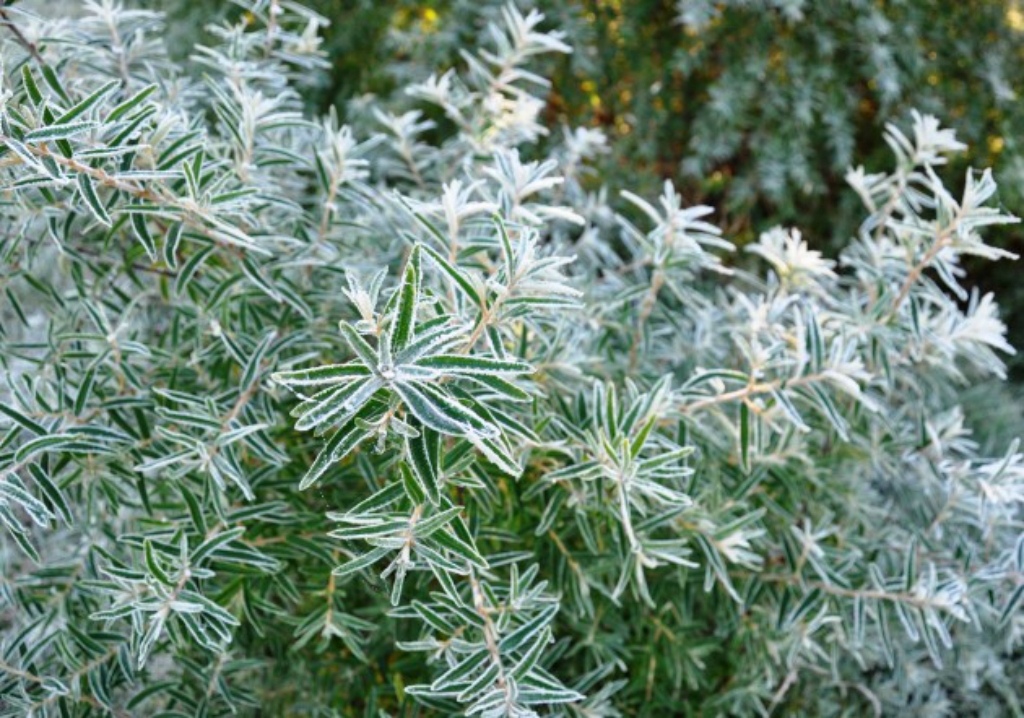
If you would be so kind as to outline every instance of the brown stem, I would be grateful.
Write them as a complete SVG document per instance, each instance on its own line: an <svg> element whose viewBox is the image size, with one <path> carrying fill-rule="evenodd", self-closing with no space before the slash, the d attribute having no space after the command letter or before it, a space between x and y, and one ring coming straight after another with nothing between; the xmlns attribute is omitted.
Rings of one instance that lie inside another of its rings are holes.
<svg viewBox="0 0 1024 718"><path fill-rule="evenodd" d="M697 401L691 404L684 405L680 410L684 413L691 413L718 404L736 400L745 400L750 397L770 392L782 388L783 384L787 386L799 386L824 380L824 374L810 374L790 380L777 380L769 382L751 383L742 388Z"/></svg>
<svg viewBox="0 0 1024 718"><path fill-rule="evenodd" d="M39 51L37 46L27 38L16 24L11 20L7 10L4 6L6 5L6 0L0 0L0 26L6 27L13 35L17 43L23 47L37 63L43 66L47 66L46 62Z"/></svg>
<svg viewBox="0 0 1024 718"><path fill-rule="evenodd" d="M647 294L642 302L637 323L629 353L629 372L635 370L638 360L639 347L642 341L645 326L656 305L658 295L665 281L665 271L659 266L654 272L651 285Z"/></svg>

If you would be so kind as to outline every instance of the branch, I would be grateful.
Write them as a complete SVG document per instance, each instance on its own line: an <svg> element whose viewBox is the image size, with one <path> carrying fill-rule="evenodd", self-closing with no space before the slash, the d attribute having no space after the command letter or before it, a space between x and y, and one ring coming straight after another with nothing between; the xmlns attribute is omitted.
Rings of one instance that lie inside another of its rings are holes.
<svg viewBox="0 0 1024 718"><path fill-rule="evenodd" d="M35 44L28 39L10 17L7 9L5 8L6 0L0 0L0 26L6 27L14 37L16 42L24 48L36 62L42 66L48 66Z"/></svg>

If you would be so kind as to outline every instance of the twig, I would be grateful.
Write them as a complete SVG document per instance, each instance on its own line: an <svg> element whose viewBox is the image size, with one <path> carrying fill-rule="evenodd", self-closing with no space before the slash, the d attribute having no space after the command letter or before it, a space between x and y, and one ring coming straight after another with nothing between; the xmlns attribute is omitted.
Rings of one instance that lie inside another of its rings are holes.
<svg viewBox="0 0 1024 718"><path fill-rule="evenodd" d="M6 27L12 34L17 42L24 48L37 63L43 66L48 66L35 44L28 39L10 17L6 8L6 0L0 0L0 26Z"/></svg>

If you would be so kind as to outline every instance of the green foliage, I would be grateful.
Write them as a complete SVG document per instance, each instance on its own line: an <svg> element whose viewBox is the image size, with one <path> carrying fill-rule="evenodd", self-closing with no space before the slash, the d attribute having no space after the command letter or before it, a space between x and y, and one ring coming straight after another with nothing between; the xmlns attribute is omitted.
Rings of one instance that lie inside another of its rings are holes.
<svg viewBox="0 0 1024 718"><path fill-rule="evenodd" d="M1016 0L856 2L662 0L538 2L555 25L566 31L576 52L544 61L542 73L554 82L545 99L545 124L599 129L614 140L594 165L613 192L623 188L645 196L656 194L665 178L673 181L688 203L714 206L731 239L743 246L776 224L799 224L813 243L838 251L856 230L862 208L846 188L845 171L855 161L881 167L889 153L882 139L885 123L902 121L915 108L954 124L968 148L952 160L955 173L971 167L993 166L1004 189L999 201L1015 215L1024 212L1024 151L1020 140L1024 87L1024 7ZM418 4L403 1L365 3L313 0L312 6L333 20L323 43L335 70L308 95L321 107L335 104L356 122L367 92L399 100L408 82L421 81L437 68L460 62L460 50L474 43L501 5L464 0L440 0ZM971 265L983 290L997 292L1008 307L1024 306L1024 295L1013 265ZM1000 243L1022 252L1024 237L1019 228L999 232ZM1006 317L1013 334L1024 332L1024 312L1013 311ZM1019 357L1010 366L1022 378Z"/></svg>
<svg viewBox="0 0 1024 718"><path fill-rule="evenodd" d="M1024 580L1024 456L1017 447L975 442L965 416L985 418L975 387L1006 376L1002 357L1013 352L992 296L971 288L963 261L1011 259L989 232L1017 220L999 207L991 171L952 171L947 162L967 148L933 116L916 112L884 129L890 157L844 175L865 217L837 258L810 248L798 229L777 227L735 244L705 205L690 206L672 181L654 198L647 180L593 171L630 148L589 127L552 131L541 94L553 91L541 68L573 54L572 37L548 28L541 13L502 6L450 67L391 68L402 92L349 106L351 124L306 111L303 97L329 72L318 38L328 19L289 1L251 0L210 26L187 62L166 55L162 15L105 1L87 2L72 19L4 7L0 99L0 363L0 715L722 715L1007 714L1021 711Z"/></svg>

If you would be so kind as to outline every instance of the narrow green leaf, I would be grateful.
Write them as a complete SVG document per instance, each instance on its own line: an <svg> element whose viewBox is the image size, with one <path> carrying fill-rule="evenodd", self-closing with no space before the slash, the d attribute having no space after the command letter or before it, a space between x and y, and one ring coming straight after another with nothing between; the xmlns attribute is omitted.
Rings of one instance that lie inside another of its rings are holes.
<svg viewBox="0 0 1024 718"><path fill-rule="evenodd" d="M468 276L460 269L454 266L437 252L428 246L422 245L423 250L432 261L447 275L470 303L475 306L480 306L480 299L477 292Z"/></svg>
<svg viewBox="0 0 1024 718"><path fill-rule="evenodd" d="M475 547L464 541L446 530L435 533L429 539L438 544L449 551L467 561L481 568L487 568L488 564Z"/></svg>
<svg viewBox="0 0 1024 718"><path fill-rule="evenodd" d="M460 506L455 506L420 521L414 526L413 531L415 537L420 538L424 538L428 537L438 530L445 526L457 517L464 508Z"/></svg>
<svg viewBox="0 0 1024 718"><path fill-rule="evenodd" d="M89 121L71 123L63 125L52 125L44 127L28 132L24 136L24 141L32 143L40 143L53 141L70 138L89 131L97 127L97 123Z"/></svg>
<svg viewBox="0 0 1024 718"><path fill-rule="evenodd" d="M343 337L353 352L364 365L372 371L377 371L378 359L377 353L355 329L349 322L342 321L339 326Z"/></svg>
<svg viewBox="0 0 1024 718"><path fill-rule="evenodd" d="M394 327L392 331L392 347L395 352L400 351L411 341L413 337L420 286L420 253L418 243L413 249L407 261L402 284L399 289L398 299L395 309Z"/></svg>
<svg viewBox="0 0 1024 718"><path fill-rule="evenodd" d="M112 226L111 219L96 192L92 178L86 172L78 172L77 179L79 194L95 219L105 226Z"/></svg>
<svg viewBox="0 0 1024 718"><path fill-rule="evenodd" d="M509 652L517 650L537 636L543 628L548 625L558 612L559 608L558 604L552 604L547 606L534 617L510 633L502 637L499 643L499 650L503 652Z"/></svg>
<svg viewBox="0 0 1024 718"><path fill-rule="evenodd" d="M496 376L529 374L535 371L530 364L521 361L505 360L475 356L455 355L435 355L418 360L414 365L429 368L456 375L475 376Z"/></svg>
<svg viewBox="0 0 1024 718"><path fill-rule="evenodd" d="M510 282L515 275L514 256L510 239L504 222L500 215L495 214L493 218L498 231L500 240L505 267L505 279L506 283Z"/></svg>
<svg viewBox="0 0 1024 718"><path fill-rule="evenodd" d="M434 459L429 448L431 440L430 435L437 436L432 429L422 425L416 427L419 431L419 435L406 440L407 448L411 467L417 481L432 504L436 506L440 504L440 479Z"/></svg>
<svg viewBox="0 0 1024 718"><path fill-rule="evenodd" d="M40 68L42 74L45 82L56 92L63 102L70 103L70 98L63 87L59 79L56 75L51 66L47 64L43 64Z"/></svg>
<svg viewBox="0 0 1024 718"><path fill-rule="evenodd" d="M106 120L109 123L115 122L127 114L147 98L152 95L157 88L157 84L150 84L125 101L118 105L107 115Z"/></svg>
<svg viewBox="0 0 1024 718"><path fill-rule="evenodd" d="M460 682L468 676L482 669L487 663L490 655L486 649L480 649L468 655L446 671L431 684L431 689L435 691L442 691Z"/></svg>
<svg viewBox="0 0 1024 718"><path fill-rule="evenodd" d="M421 423L443 434L459 436L470 436L493 437L498 435L498 429L487 424L468 409L429 385L417 382L398 382L394 385L406 406Z"/></svg>
<svg viewBox="0 0 1024 718"><path fill-rule="evenodd" d="M95 105L114 89L119 84L118 81L110 81L102 86L58 117L55 124L60 125L65 125L83 114Z"/></svg>
<svg viewBox="0 0 1024 718"><path fill-rule="evenodd" d="M43 97L32 74L29 64L22 65L22 74L23 84L28 95L33 104L37 106L42 103Z"/></svg>
<svg viewBox="0 0 1024 718"><path fill-rule="evenodd" d="M276 372L271 376L272 380L283 385L292 387L321 386L348 382L369 376L370 371L366 366L356 363L350 363L341 365L328 365L307 369Z"/></svg>
<svg viewBox="0 0 1024 718"><path fill-rule="evenodd" d="M91 395L97 370L94 365L86 371L81 380L74 404L74 412L76 416L81 416Z"/></svg>
<svg viewBox="0 0 1024 718"><path fill-rule="evenodd" d="M62 521L69 526L73 524L73 515L65 497L58 486L37 463L28 466L29 472L42 493L47 498Z"/></svg>
<svg viewBox="0 0 1024 718"><path fill-rule="evenodd" d="M245 531L244 527L239 526L218 533L208 538L195 549L191 555L191 562L197 565L205 559L216 555L219 549L226 547L234 542L243 535Z"/></svg>
<svg viewBox="0 0 1024 718"><path fill-rule="evenodd" d="M491 662L485 671L478 676L475 680L458 695L457 699L461 702L471 700L476 697L483 691L490 687L494 683L498 676L500 669L498 663Z"/></svg>
<svg viewBox="0 0 1024 718"><path fill-rule="evenodd" d="M133 212L131 215L131 224L135 235L142 245L151 261L156 262L158 254L155 241L149 231L145 215L141 213Z"/></svg>
<svg viewBox="0 0 1024 718"><path fill-rule="evenodd" d="M183 232L184 226L182 222L177 222L170 227L166 235L163 247L163 256L165 264L174 271L178 266L178 252Z"/></svg>
<svg viewBox="0 0 1024 718"><path fill-rule="evenodd" d="M190 256L179 272L175 282L175 294L180 295L185 293L199 269L207 259L216 249L215 245L209 245Z"/></svg>
<svg viewBox="0 0 1024 718"><path fill-rule="evenodd" d="M303 410L294 427L299 431L304 431L318 427L344 423L359 411L384 384L379 379L373 377L357 380L328 391L327 395L314 402L308 408L303 404Z"/></svg>
<svg viewBox="0 0 1024 718"><path fill-rule="evenodd" d="M144 552L146 564L149 571L158 581L168 586L175 586L176 582L166 573L160 564L154 550L152 542L148 538L144 540Z"/></svg>
<svg viewBox="0 0 1024 718"><path fill-rule="evenodd" d="M332 573L337 577L344 577L369 567L393 550L389 547L376 547L371 550L333 569Z"/></svg>
<svg viewBox="0 0 1024 718"><path fill-rule="evenodd" d="M46 435L48 431L45 427L26 416L12 407L0 402L0 412L6 415L13 420L19 425L40 436Z"/></svg>
<svg viewBox="0 0 1024 718"><path fill-rule="evenodd" d="M417 478L406 462L402 462L399 467L403 486L407 495L412 502L418 505L426 500L426 495L425 488L419 483Z"/></svg>
<svg viewBox="0 0 1024 718"><path fill-rule="evenodd" d="M244 367L240 384L240 393L244 393L250 390L259 378L262 367L263 360L267 351L277 335L275 331L269 331L261 340L254 349L252 354L246 362Z"/></svg>
<svg viewBox="0 0 1024 718"><path fill-rule="evenodd" d="M338 430L317 457L299 484L299 490L305 490L320 480L330 466L340 461L344 458L371 434L356 425L346 429Z"/></svg>
<svg viewBox="0 0 1024 718"><path fill-rule="evenodd" d="M998 622L1000 626L1004 626L1008 624L1012 616L1014 616L1024 600L1024 582L1018 584L1010 596L999 617Z"/></svg>
<svg viewBox="0 0 1024 718"><path fill-rule="evenodd" d="M739 409L740 418L739 435L741 466L745 473L750 471L750 452L752 437L750 411L746 402L741 402Z"/></svg>

